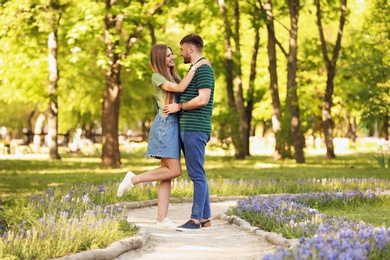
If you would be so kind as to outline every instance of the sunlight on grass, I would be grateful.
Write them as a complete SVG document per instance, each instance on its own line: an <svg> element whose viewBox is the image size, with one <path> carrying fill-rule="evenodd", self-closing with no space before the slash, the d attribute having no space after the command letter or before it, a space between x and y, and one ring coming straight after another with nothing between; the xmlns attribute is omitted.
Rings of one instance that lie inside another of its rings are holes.
<svg viewBox="0 0 390 260"><path fill-rule="evenodd" d="M83 183L97 183L111 181L120 181L129 169L137 174L160 166L160 161L152 159L144 159L144 145L139 145L139 149L135 152L122 154L122 167L115 169L100 169L101 158L97 157L85 157L81 155L63 155L61 161L36 160L8 159L0 159L0 193L2 197L22 194L31 194L45 189L50 186ZM292 160L274 161L268 156L251 156L244 160L237 161L223 156L207 156L205 166L208 177L215 179L219 178L230 179L262 180L275 179L285 180L289 179L324 178L338 178L342 176L348 178L389 178L388 170L379 168L374 158L365 153L357 153L359 154L341 155L334 160L324 160L322 155L318 156L313 155L307 156L307 163L303 165L297 164ZM184 158L181 162L183 170L181 178L187 178L187 175Z"/></svg>
<svg viewBox="0 0 390 260"><path fill-rule="evenodd" d="M277 164L263 163L256 163L254 166L257 168L280 168L281 166Z"/></svg>

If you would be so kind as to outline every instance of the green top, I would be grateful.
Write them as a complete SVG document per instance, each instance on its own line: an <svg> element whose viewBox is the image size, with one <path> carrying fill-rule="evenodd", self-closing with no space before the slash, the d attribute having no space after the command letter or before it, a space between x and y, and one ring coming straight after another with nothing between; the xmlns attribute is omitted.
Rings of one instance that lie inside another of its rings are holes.
<svg viewBox="0 0 390 260"><path fill-rule="evenodd" d="M168 115L163 112L163 109L165 105L165 99L166 91L159 87L167 81L167 79L159 73L153 73L152 77L151 78L152 84L154 88L154 92L156 100L157 110L159 115L164 118Z"/></svg>
<svg viewBox="0 0 390 260"><path fill-rule="evenodd" d="M211 128L212 130L211 122L213 105L214 93L214 87L215 83L213 70L211 66L203 65L197 69L194 76L186 90L179 96L180 103L186 102L198 96L198 90L204 88L211 88L211 95L209 101L207 105L193 110L187 110L180 114L180 131L193 132L201 132L211 134Z"/></svg>

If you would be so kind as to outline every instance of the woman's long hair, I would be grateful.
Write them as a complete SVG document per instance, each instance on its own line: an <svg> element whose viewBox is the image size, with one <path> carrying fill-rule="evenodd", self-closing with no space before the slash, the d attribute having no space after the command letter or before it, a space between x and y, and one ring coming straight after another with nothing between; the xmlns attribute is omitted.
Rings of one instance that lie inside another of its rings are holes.
<svg viewBox="0 0 390 260"><path fill-rule="evenodd" d="M167 68L166 63L166 57L167 49L173 50L168 46L164 44L157 44L152 47L152 48L150 52L150 65L153 70L158 73L159 73L165 78L169 81L179 83L181 80L179 76L177 74L174 67ZM167 90L165 97L165 104L173 103L172 102L174 96L174 92L168 92Z"/></svg>

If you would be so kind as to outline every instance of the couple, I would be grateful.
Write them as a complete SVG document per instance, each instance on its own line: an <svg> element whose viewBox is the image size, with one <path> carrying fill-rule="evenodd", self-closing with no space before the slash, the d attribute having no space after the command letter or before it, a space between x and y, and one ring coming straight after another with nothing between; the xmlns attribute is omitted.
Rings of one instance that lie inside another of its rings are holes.
<svg viewBox="0 0 390 260"><path fill-rule="evenodd" d="M202 56L203 40L199 35L191 34L184 37L180 42L180 55L184 58L184 62L192 64L186 76L181 80L175 71L174 56L170 47L164 44L157 44L152 47L150 54L150 64L153 70L152 81L158 111L151 128L146 156L161 159L161 167L136 175L129 171L119 186L117 196L122 196L124 192L130 190L134 185L145 182L160 181L158 192L158 209L157 226L177 227L167 216L171 190L171 180L179 176L182 171L180 161L180 148L182 149L185 159L188 174L194 185L193 203L191 217L186 223L176 228L181 231L198 230L202 227L211 227L210 219L211 215L208 184L204 167L206 145L210 138L214 90L214 75L210 62Z"/></svg>

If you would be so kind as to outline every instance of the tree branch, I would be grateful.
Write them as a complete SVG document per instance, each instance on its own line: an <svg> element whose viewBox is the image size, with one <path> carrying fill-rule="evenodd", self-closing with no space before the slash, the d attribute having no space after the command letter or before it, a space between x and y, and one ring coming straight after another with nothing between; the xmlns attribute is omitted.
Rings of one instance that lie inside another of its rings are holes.
<svg viewBox="0 0 390 260"><path fill-rule="evenodd" d="M324 59L325 60L328 65L330 62L326 46L326 43L323 30L322 23L321 8L320 4L320 0L315 0L316 8L317 26L318 27L321 44L321 48Z"/></svg>
<svg viewBox="0 0 390 260"><path fill-rule="evenodd" d="M126 58L134 44L141 34L144 28L148 25L149 22L146 18L146 21L145 21L139 25L133 34L130 34L127 40L126 49L124 53L122 55L122 59ZM159 4L155 6L149 14L145 13L144 16L148 15L148 17L151 17L161 10L161 8L170 0L164 0Z"/></svg>

